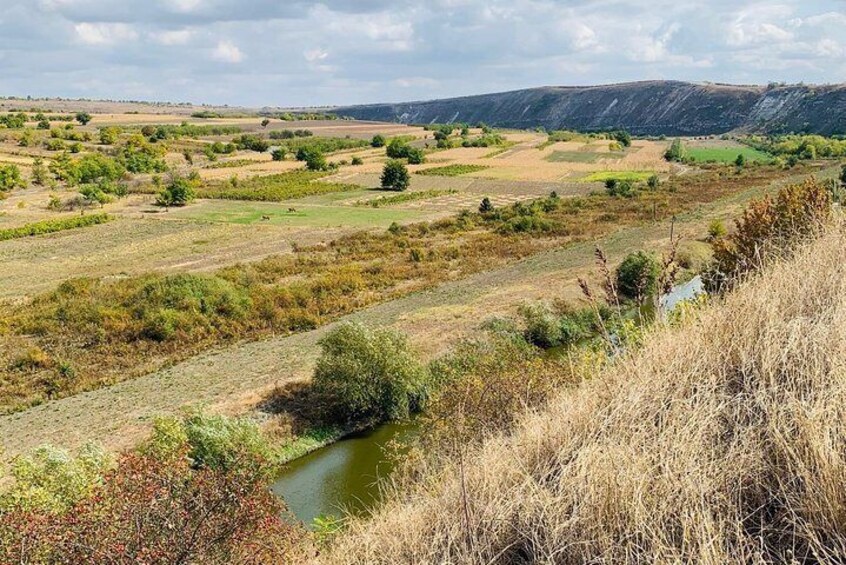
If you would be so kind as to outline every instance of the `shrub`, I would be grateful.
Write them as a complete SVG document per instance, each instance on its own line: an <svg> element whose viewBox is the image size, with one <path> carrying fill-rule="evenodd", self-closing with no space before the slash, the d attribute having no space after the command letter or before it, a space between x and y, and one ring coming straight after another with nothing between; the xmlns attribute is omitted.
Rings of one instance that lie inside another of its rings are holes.
<svg viewBox="0 0 846 565"><path fill-rule="evenodd" d="M606 192L609 196L616 197L618 196L623 197L633 197L636 193L633 182L628 179L620 179L610 178L605 181Z"/></svg>
<svg viewBox="0 0 846 565"><path fill-rule="evenodd" d="M484 197L481 202L479 206L479 212L483 214L491 212L494 210L494 207L489 198L490 197Z"/></svg>
<svg viewBox="0 0 846 565"><path fill-rule="evenodd" d="M380 148L386 146L386 139L382 134L377 134L372 138L371 142L371 146L375 148Z"/></svg>
<svg viewBox="0 0 846 565"><path fill-rule="evenodd" d="M727 232L727 230L723 222L719 219L715 219L709 224L708 229L708 241L715 241L725 236Z"/></svg>
<svg viewBox="0 0 846 565"><path fill-rule="evenodd" d="M122 132L122 128L115 126L108 126L100 129L99 134L99 140L102 145L112 145L118 141L119 137Z"/></svg>
<svg viewBox="0 0 846 565"><path fill-rule="evenodd" d="M310 171L325 171L330 168L325 156L320 151L310 151L305 156L306 168Z"/></svg>
<svg viewBox="0 0 846 565"><path fill-rule="evenodd" d="M656 284L659 273L660 265L652 254L642 251L638 251L628 255L616 270L616 282L618 291L623 297L636 300L641 302L656 291Z"/></svg>
<svg viewBox="0 0 846 565"><path fill-rule="evenodd" d="M383 328L375 329L356 323L348 323L336 328L320 341L321 351L314 374L314 384L318 391L334 401L342 416L351 421L402 419L421 408L426 394L426 373L411 349L405 337L397 332Z"/></svg>
<svg viewBox="0 0 846 565"><path fill-rule="evenodd" d="M273 161L283 161L287 155L287 151L282 148L278 148L273 150L271 154Z"/></svg>
<svg viewBox="0 0 846 565"><path fill-rule="evenodd" d="M709 290L720 290L730 285L746 273L759 269L769 256L790 251L798 243L817 233L831 216L831 196L824 186L812 177L803 183L790 185L780 190L774 199L768 197L751 203L736 222L736 231L726 237L715 240L712 245L714 252L714 264L704 277Z"/></svg>
<svg viewBox="0 0 846 565"><path fill-rule="evenodd" d="M527 341L542 348L548 348L560 345L562 341L562 336L561 329L558 317L548 304L539 301L538 303L526 304L520 307L519 312L526 327L525 336Z"/></svg>
<svg viewBox="0 0 846 565"><path fill-rule="evenodd" d="M687 156L685 148L683 144L680 139L675 139L665 153L664 158L668 161L684 161Z"/></svg>
<svg viewBox="0 0 846 565"><path fill-rule="evenodd" d="M76 122L77 121L78 122L82 125L86 125L90 122L92 118L91 115L85 112L80 112L75 115Z"/></svg>
<svg viewBox="0 0 846 565"><path fill-rule="evenodd" d="M392 160L385 164L381 178L381 188L398 191L404 191L410 186L410 177L407 168L401 161L396 160Z"/></svg>
<svg viewBox="0 0 846 565"><path fill-rule="evenodd" d="M648 186L650 190L657 190L660 185L660 180L658 176L654 174L647 179L647 186Z"/></svg>
<svg viewBox="0 0 846 565"><path fill-rule="evenodd" d="M406 159L409 164L420 164L425 161L425 157L424 153L421 149L413 147L407 144L403 139L394 138L387 147L386 153L389 158L394 159Z"/></svg>
<svg viewBox="0 0 846 565"><path fill-rule="evenodd" d="M360 156L353 156L351 160L350 164L354 166L358 166L363 165L364 161L363 160Z"/></svg>
<svg viewBox="0 0 846 565"><path fill-rule="evenodd" d="M22 188L26 186L25 182L22 177L18 166L13 164L4 164L0 163L0 193L8 192L16 188Z"/></svg>

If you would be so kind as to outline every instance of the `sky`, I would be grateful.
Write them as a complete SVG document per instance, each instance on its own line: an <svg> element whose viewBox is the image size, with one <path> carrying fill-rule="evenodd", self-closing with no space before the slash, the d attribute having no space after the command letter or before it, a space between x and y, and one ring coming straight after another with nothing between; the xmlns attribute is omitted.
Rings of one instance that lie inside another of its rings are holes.
<svg viewBox="0 0 846 565"><path fill-rule="evenodd" d="M755 2L743 0L325 0L321 2L281 0L0 0L0 95L187 102L252 106L312 106L419 100L551 85L583 85L654 79L668 79L753 84L773 82L846 83L846 0Z"/></svg>

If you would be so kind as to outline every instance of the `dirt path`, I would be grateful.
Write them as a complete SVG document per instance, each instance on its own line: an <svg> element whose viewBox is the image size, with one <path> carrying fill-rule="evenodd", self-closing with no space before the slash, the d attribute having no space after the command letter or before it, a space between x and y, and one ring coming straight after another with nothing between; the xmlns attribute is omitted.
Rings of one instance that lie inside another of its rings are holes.
<svg viewBox="0 0 846 565"><path fill-rule="evenodd" d="M221 350L208 352L159 372L102 389L51 402L16 414L0 417L0 436L5 459L44 443L76 448L86 441L98 441L113 450L133 445L144 433L155 415L175 412L187 404L204 404L228 413L244 412L252 408L264 392L278 383L309 377L317 352L317 341L334 323L315 331L232 346ZM538 298L578 298L576 277L593 272L593 251L598 242L614 261L633 250L664 245L670 223L664 222L620 230L594 242L586 242L542 253L499 269L479 274L426 291L375 306L343 318L396 327L406 332L425 356L434 355L493 315L511 312L523 301ZM675 227L685 239L701 238L710 219L732 217L749 198L767 189L759 188L729 197L679 218ZM783 179L769 188L784 184L789 179Z"/></svg>

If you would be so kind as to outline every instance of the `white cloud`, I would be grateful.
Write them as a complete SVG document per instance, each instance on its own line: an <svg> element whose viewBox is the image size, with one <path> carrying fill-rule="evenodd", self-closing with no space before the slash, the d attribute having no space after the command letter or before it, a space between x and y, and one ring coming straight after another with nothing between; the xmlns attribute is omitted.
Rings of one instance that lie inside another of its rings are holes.
<svg viewBox="0 0 846 565"><path fill-rule="evenodd" d="M79 40L84 43L90 45L110 45L120 42L133 41L138 38L138 34L132 27L127 24L119 23L93 23L83 22L75 25L74 29Z"/></svg>
<svg viewBox="0 0 846 565"><path fill-rule="evenodd" d="M212 58L218 61L228 63L239 63L245 58L239 47L229 40L220 40L212 52Z"/></svg>
<svg viewBox="0 0 846 565"><path fill-rule="evenodd" d="M171 30L166 30L157 32L153 32L149 35L153 40L160 44L169 46L178 45L184 45L190 42L196 33L193 30L185 28L187 29Z"/></svg>
<svg viewBox="0 0 846 565"><path fill-rule="evenodd" d="M313 63L327 59L329 55L329 52L323 49L318 48L314 49L308 50L303 53L303 57L310 63Z"/></svg>
<svg viewBox="0 0 846 565"><path fill-rule="evenodd" d="M174 11L182 13L191 13L204 4L202 0L166 0L165 3L168 7Z"/></svg>

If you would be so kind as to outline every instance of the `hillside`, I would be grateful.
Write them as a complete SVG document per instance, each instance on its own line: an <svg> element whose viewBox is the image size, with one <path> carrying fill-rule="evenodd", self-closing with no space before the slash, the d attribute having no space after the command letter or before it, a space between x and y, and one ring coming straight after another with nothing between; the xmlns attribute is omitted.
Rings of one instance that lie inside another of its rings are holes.
<svg viewBox="0 0 846 565"><path fill-rule="evenodd" d="M659 330L638 353L623 359L605 375L564 393L543 412L529 417L512 436L491 439L474 457L452 466L381 509L372 520L354 524L329 557L331 563L679 563L842 562L846 540L846 506L842 486L846 470L842 448L846 435L844 414L846 347L846 266L840 259L846 236L841 225L791 259L774 266L681 327Z"/></svg>
<svg viewBox="0 0 846 565"><path fill-rule="evenodd" d="M826 134L846 132L846 85L816 86L797 85L772 87L701 84L673 81L646 81L589 87L545 87L502 93L429 101L344 107L335 110L338 114L360 119L416 123L461 122L474 123L483 122L497 127L518 128L576 129L582 131L624 128L635 134L650 135L703 135L718 134L738 129L751 131L782 132L790 131Z"/></svg>

